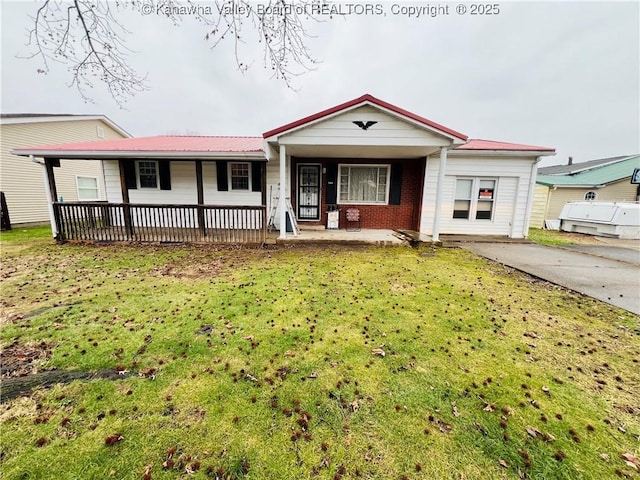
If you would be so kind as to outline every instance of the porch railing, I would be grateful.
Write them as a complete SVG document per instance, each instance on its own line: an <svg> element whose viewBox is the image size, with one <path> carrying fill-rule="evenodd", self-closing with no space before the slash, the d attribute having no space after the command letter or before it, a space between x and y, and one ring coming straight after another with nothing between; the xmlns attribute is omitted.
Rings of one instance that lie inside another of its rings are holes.
<svg viewBox="0 0 640 480"><path fill-rule="evenodd" d="M76 240L97 241L180 242L229 244L233 243L260 244L266 240L266 206L175 205L167 204L132 204L97 202L57 202L53 204L59 241Z"/></svg>

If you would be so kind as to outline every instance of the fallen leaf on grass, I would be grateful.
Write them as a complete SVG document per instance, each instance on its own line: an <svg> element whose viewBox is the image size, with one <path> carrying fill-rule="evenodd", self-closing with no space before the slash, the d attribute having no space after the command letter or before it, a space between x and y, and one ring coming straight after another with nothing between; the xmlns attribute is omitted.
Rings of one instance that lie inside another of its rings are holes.
<svg viewBox="0 0 640 480"><path fill-rule="evenodd" d="M628 470L624 470L616 469L616 474L621 477L628 478L633 478L635 475L634 471Z"/></svg>
<svg viewBox="0 0 640 480"><path fill-rule="evenodd" d="M451 401L452 410L452 414L453 412L454 417L459 417L460 415L460 414L457 408L456 403L454 400L452 403Z"/></svg>
<svg viewBox="0 0 640 480"><path fill-rule="evenodd" d="M620 455L624 459L634 467L637 469L638 466L640 466L640 461L636 455L635 455L631 453L627 452Z"/></svg>
<svg viewBox="0 0 640 480"><path fill-rule="evenodd" d="M475 428L479 430L484 436L488 435L488 432L486 428L482 425L477 422L474 422L473 424Z"/></svg>
<svg viewBox="0 0 640 480"><path fill-rule="evenodd" d="M483 409L483 411L492 412L493 412L495 408L495 404L487 404Z"/></svg>
<svg viewBox="0 0 640 480"><path fill-rule="evenodd" d="M598 455L602 460L607 461L611 460L610 459L609 455L605 453L602 453Z"/></svg>
<svg viewBox="0 0 640 480"><path fill-rule="evenodd" d="M380 348L376 348L371 351L372 354L375 355L383 357L385 357L386 353Z"/></svg>
<svg viewBox="0 0 640 480"><path fill-rule="evenodd" d="M530 436L534 438L537 438L538 435L541 435L541 432L536 428L532 426L526 426L525 429Z"/></svg>
<svg viewBox="0 0 640 480"><path fill-rule="evenodd" d="M507 468L509 467L507 462L505 460L501 459L500 459L498 463L499 463L499 465L505 468Z"/></svg>
<svg viewBox="0 0 640 480"><path fill-rule="evenodd" d="M105 439L105 445L110 446L115 444L119 442L125 438L120 433L116 433L108 436Z"/></svg>

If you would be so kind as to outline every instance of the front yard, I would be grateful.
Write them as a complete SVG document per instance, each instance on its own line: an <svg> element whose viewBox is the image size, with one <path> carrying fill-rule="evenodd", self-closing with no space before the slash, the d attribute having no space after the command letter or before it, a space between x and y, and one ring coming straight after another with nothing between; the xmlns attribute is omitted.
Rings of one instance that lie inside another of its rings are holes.
<svg viewBox="0 0 640 480"><path fill-rule="evenodd" d="M43 232L2 234L0 343L3 349L0 455L3 478L110 479L228 478L233 479L340 479L639 478L640 410L640 317L485 261L464 250L355 247L295 247L266 250L163 246L104 246L54 245ZM52 370L98 373L96 380L82 379L27 391L13 399L4 398L7 384Z"/></svg>

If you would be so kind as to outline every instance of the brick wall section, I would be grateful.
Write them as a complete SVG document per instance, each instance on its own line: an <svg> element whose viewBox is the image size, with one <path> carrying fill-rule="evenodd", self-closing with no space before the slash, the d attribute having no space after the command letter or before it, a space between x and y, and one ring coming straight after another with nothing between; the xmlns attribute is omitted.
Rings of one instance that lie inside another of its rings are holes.
<svg viewBox="0 0 640 480"><path fill-rule="evenodd" d="M329 160L323 159L294 159L292 161L292 205L296 208L297 180L297 163L321 163L323 170L331 162L343 164L347 163L352 164L387 165L397 163L403 163L401 195L400 205L339 205L340 211L340 220L339 224L341 229L346 228L346 208L359 208L361 215L361 228L372 229L407 229L418 230L421 198L425 163L425 159L376 160L368 159L333 159ZM327 176L323 173L322 177L321 208L321 222L301 222L301 226L317 224L326 225L327 219L326 193L327 185Z"/></svg>

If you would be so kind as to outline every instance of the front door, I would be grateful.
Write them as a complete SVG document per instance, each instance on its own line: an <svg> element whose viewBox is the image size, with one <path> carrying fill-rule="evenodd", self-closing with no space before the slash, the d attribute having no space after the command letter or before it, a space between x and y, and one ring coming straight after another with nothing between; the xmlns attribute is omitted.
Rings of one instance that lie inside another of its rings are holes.
<svg viewBox="0 0 640 480"><path fill-rule="evenodd" d="M298 164L298 193L297 197L298 215L298 220L320 220L321 176L321 166L317 164Z"/></svg>

